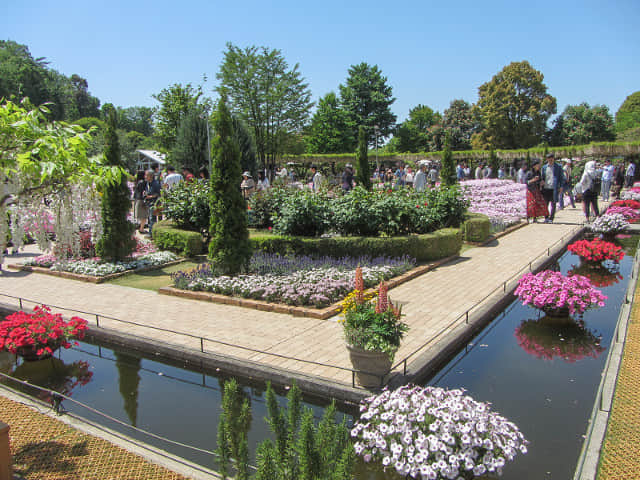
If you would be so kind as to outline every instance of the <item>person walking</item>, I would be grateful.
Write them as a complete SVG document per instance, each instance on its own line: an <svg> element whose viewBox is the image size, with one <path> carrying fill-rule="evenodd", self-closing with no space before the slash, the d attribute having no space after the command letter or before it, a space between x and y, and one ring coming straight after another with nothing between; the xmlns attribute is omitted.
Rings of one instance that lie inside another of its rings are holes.
<svg viewBox="0 0 640 480"><path fill-rule="evenodd" d="M311 169L312 177L312 188L315 193L319 192L322 187L323 186L325 181L323 175L320 173L315 165L313 165L309 168Z"/></svg>
<svg viewBox="0 0 640 480"><path fill-rule="evenodd" d="M148 216L149 236L152 236L152 229L157 220L158 216L156 210L156 205L161 193L161 186L159 181L155 179L153 170L148 170L145 174L146 185L145 186L144 199L145 203L148 208Z"/></svg>
<svg viewBox="0 0 640 480"><path fill-rule="evenodd" d="M135 189L134 190L134 217L139 225L137 230L141 233L144 233L149 214L148 208L145 202L144 198L146 186L145 173L142 169L137 172Z"/></svg>
<svg viewBox="0 0 640 480"><path fill-rule="evenodd" d="M602 171L602 176L601 195L603 201L608 201L610 193L611 186L614 178L615 168L610 159L608 158L605 160L605 164Z"/></svg>
<svg viewBox="0 0 640 480"><path fill-rule="evenodd" d="M573 193L572 184L572 167L571 160L567 159L563 167L564 183L559 198L559 206L561 210L564 209L564 197L566 193L571 203L572 208L575 208L575 201Z"/></svg>
<svg viewBox="0 0 640 480"><path fill-rule="evenodd" d="M530 171L526 172L525 182L527 186L527 191L526 195L527 203L527 220L529 221L536 222L538 217L548 217L548 208L544 198L541 192L541 182L542 184L540 169L541 164L539 160L535 160Z"/></svg>
<svg viewBox="0 0 640 480"><path fill-rule="evenodd" d="M554 219L556 208L556 204L558 200L558 194L564 181L563 179L564 175L561 166L555 162L555 158L553 153L548 153L546 157L547 163L541 168L542 194L545 200L550 207L548 216L545 217L545 223L552 223Z"/></svg>
<svg viewBox="0 0 640 480"><path fill-rule="evenodd" d="M415 176L414 181L414 188L416 192L423 192L426 188L427 179L426 168L426 163L419 163L419 169Z"/></svg>
<svg viewBox="0 0 640 480"><path fill-rule="evenodd" d="M596 162L592 160L587 162L585 165L584 171L580 181L576 185L574 189L576 193L582 194L583 198L584 212L587 222L590 222L590 207L593 207L593 211L596 217L600 215L598 205L598 192L595 187L597 174L596 171Z"/></svg>
<svg viewBox="0 0 640 480"><path fill-rule="evenodd" d="M528 183L527 182L527 166L526 162L523 162L520 168L517 172L517 183L524 184Z"/></svg>
<svg viewBox="0 0 640 480"><path fill-rule="evenodd" d="M625 184L627 188L631 188L633 185L635 178L635 164L632 160L628 166L625 173Z"/></svg>
<svg viewBox="0 0 640 480"><path fill-rule="evenodd" d="M354 183L354 177L353 168L351 164L346 164L346 165L341 177L341 186L344 192L347 193L352 190Z"/></svg>

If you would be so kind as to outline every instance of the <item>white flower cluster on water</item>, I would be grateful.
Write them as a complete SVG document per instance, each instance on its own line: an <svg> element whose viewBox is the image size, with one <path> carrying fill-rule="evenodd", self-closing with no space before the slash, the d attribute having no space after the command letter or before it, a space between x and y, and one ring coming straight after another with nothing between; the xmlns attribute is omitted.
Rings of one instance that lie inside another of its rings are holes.
<svg viewBox="0 0 640 480"><path fill-rule="evenodd" d="M51 270L69 272L79 274L94 276L103 276L141 268L151 266L156 266L177 260L178 256L171 252L163 251L148 254L126 262L101 262L95 259L72 261L58 261L51 266Z"/></svg>
<svg viewBox="0 0 640 480"><path fill-rule="evenodd" d="M460 184L465 197L470 201L469 211L484 214L488 216L494 224L504 224L513 223L521 219L526 217L526 185L517 183L510 180L486 179L481 180L472 180L461 182Z"/></svg>
<svg viewBox="0 0 640 480"><path fill-rule="evenodd" d="M262 299L269 301L279 298L287 304L297 304L312 303L320 305L333 301L353 288L354 269L340 269L332 267L330 268L315 268L284 275L267 274L263 275L248 275L208 277L199 277L188 284L187 289L209 291L226 295L235 295L247 298ZM373 284L381 278L389 278L393 271L393 266L381 265L383 266L362 267L363 277L366 284Z"/></svg>
<svg viewBox="0 0 640 480"><path fill-rule="evenodd" d="M622 200L631 200L640 201L640 192L635 191L631 190L626 190L622 192L621 191L620 198Z"/></svg>
<svg viewBox="0 0 640 480"><path fill-rule="evenodd" d="M464 389L448 390L436 387L423 387L407 385L394 391L384 390L381 394L365 399L361 408L361 416L351 432L351 436L357 439L355 446L356 453L366 461L379 460L385 468L394 468L400 475L432 480L467 478L470 474L477 476L489 473L500 475L506 462L513 460L518 452L526 453L528 443L516 425L489 409L489 404L479 402L464 394Z"/></svg>
<svg viewBox="0 0 640 480"><path fill-rule="evenodd" d="M607 233L618 232L627 229L630 225L625 216L621 214L604 214L596 219L588 228L595 233Z"/></svg>

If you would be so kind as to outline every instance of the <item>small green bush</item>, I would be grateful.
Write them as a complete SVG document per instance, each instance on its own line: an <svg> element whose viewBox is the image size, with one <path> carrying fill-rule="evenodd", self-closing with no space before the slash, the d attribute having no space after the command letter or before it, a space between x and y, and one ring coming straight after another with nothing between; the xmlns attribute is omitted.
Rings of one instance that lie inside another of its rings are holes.
<svg viewBox="0 0 640 480"><path fill-rule="evenodd" d="M198 255L204 252L204 242L201 234L197 232L180 229L171 221L165 220L155 224L153 230L153 241L158 248L164 250L169 250L187 257Z"/></svg>
<svg viewBox="0 0 640 480"><path fill-rule="evenodd" d="M464 240L468 242L485 242L490 236L491 223L488 216L481 214L469 213L464 223L463 222L462 231L464 236Z"/></svg>
<svg viewBox="0 0 640 480"><path fill-rule="evenodd" d="M175 185L170 190L163 192L163 214L169 219L174 221L176 225L183 229L201 232L209 232L210 216L209 198L210 188L208 182L194 181L196 182L181 182Z"/></svg>
<svg viewBox="0 0 640 480"><path fill-rule="evenodd" d="M255 193L249 197L248 205L249 207L249 227L254 228L265 228L272 227L274 219L280 212L285 200L290 193L295 191L291 187L276 186Z"/></svg>
<svg viewBox="0 0 640 480"><path fill-rule="evenodd" d="M306 190L296 190L289 194L283 202L280 213L275 219L274 224L274 228L277 233L284 235L311 236L310 237L320 236L328 230L329 225L328 212L329 204L325 195L320 193L316 193Z"/></svg>

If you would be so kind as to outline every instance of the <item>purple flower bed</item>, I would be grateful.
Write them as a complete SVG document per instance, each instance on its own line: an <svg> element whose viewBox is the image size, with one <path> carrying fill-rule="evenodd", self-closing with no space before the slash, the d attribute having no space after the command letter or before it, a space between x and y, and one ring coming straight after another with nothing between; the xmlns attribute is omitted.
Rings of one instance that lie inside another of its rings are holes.
<svg viewBox="0 0 640 480"><path fill-rule="evenodd" d="M174 273L172 277L176 288L198 291L207 291L228 295L296 305L304 305L323 307L340 300L354 288L354 274L357 266L361 266L366 287L373 287L379 282L402 274L415 266L415 259L405 256L399 258L387 257L345 257L336 259L329 257L314 258L307 256L301 256L255 253L250 263L249 274L232 277L220 275L208 264L202 265L190 271Z"/></svg>

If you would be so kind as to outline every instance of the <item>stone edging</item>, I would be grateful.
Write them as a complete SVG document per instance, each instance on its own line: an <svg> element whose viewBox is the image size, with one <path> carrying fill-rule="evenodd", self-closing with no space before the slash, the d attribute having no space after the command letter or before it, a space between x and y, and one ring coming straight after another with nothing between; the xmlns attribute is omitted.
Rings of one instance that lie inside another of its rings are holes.
<svg viewBox="0 0 640 480"><path fill-rule="evenodd" d="M276 303L272 303L264 301L234 297L208 292L183 290L172 287L161 287L158 291L159 294L169 295L173 296L236 306L271 312L287 314L299 317L313 318L322 320L327 319L339 313L340 309L340 301L322 309L309 308ZM431 270L458 257L458 254L440 259L429 264L416 267L402 274L387 281L389 289L394 288Z"/></svg>
<svg viewBox="0 0 640 480"><path fill-rule="evenodd" d="M14 264L8 265L8 268L25 271L44 274L63 278L82 281L89 283L98 284L133 273L141 273L151 271L178 264L184 261L184 259L180 259L159 265L143 267L138 269L128 270L102 276L94 276L62 271L54 271L49 268L34 266Z"/></svg>

